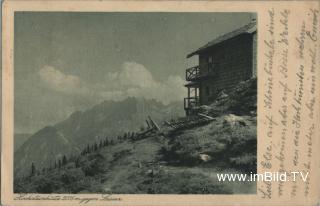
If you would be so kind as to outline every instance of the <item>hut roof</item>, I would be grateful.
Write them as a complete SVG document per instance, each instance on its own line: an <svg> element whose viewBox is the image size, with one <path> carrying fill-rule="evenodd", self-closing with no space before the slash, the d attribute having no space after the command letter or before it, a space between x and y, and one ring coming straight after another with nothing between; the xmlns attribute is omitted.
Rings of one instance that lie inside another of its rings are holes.
<svg viewBox="0 0 320 206"><path fill-rule="evenodd" d="M209 42L205 45L201 47L193 52L187 55L187 59L188 58L200 53L200 52L218 44L222 42L237 36L246 33L252 33L256 31L256 21L252 21L252 22L237 29L222 35L216 38Z"/></svg>

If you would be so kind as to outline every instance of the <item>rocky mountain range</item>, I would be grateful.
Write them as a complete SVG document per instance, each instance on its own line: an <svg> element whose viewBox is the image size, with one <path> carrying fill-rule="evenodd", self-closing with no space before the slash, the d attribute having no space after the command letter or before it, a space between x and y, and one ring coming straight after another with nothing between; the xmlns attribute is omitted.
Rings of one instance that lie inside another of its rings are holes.
<svg viewBox="0 0 320 206"><path fill-rule="evenodd" d="M149 115L156 121L163 121L164 119L173 118L183 115L184 112L180 102L165 105L155 100L148 100L135 98L131 97L119 102L113 101L105 101L85 111L77 111L71 114L69 118L54 125L45 127L32 135L15 151L14 160L14 166L15 176L20 176L28 173L32 162L37 163L38 168L48 167L53 164L64 155L68 156L77 155L87 144L107 138L113 139L126 132L133 131L137 131L146 126L145 121Z"/></svg>

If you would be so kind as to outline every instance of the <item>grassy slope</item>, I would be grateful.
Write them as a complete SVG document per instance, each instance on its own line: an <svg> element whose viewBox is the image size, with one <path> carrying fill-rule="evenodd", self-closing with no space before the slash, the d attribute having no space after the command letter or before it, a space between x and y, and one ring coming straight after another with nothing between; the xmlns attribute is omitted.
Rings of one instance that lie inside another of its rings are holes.
<svg viewBox="0 0 320 206"><path fill-rule="evenodd" d="M125 140L119 143L102 148L99 150L81 157L80 166L76 167L74 163L70 161L64 168L51 170L46 174L35 176L20 182L16 184L24 187L18 186L16 192L25 192L92 193L112 192L115 193L190 193L255 193L255 184L250 182L240 183L227 182L221 183L217 181L216 173L237 173L244 170L228 160L234 153L229 152L230 156L221 157L221 155L231 148L233 137L228 137L235 128L230 128L223 124L223 119L221 118L207 125L188 130L184 130L173 133L166 137L159 135L153 135L147 138L137 141ZM197 155L201 153L211 154L213 160L206 162L201 161ZM220 140L228 138L230 145L228 146ZM241 138L255 138L249 135ZM176 154L172 156L173 150ZM186 160L192 160L187 163ZM253 127L253 123L249 128ZM218 133L213 131L221 131ZM163 164L157 164L159 162Z"/></svg>

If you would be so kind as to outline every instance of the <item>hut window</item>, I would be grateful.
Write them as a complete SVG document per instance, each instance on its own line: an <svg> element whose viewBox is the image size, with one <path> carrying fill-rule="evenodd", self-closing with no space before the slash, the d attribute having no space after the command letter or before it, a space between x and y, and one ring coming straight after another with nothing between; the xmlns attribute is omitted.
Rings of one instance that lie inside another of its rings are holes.
<svg viewBox="0 0 320 206"><path fill-rule="evenodd" d="M213 57L211 56L209 56L207 60L208 61L207 64L207 68L208 72L212 71L213 69Z"/></svg>
<svg viewBox="0 0 320 206"><path fill-rule="evenodd" d="M206 86L206 95L209 96L210 94L210 90L209 86Z"/></svg>

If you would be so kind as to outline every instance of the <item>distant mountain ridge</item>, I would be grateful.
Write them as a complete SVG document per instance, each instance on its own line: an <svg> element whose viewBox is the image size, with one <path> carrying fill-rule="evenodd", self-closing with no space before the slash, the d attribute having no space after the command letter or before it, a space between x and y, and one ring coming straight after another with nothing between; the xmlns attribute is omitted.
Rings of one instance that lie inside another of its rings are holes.
<svg viewBox="0 0 320 206"><path fill-rule="evenodd" d="M37 162L37 165L43 167L50 164L54 164L54 163L57 158L61 158L65 154L69 154L76 153L80 151L78 147L72 142L63 135L59 130L52 126L47 126L37 132L28 139L15 153L14 159L15 171L15 175L25 174L25 169L29 169L32 162Z"/></svg>
<svg viewBox="0 0 320 206"><path fill-rule="evenodd" d="M32 134L24 133L15 133L14 136L14 151L17 151L28 139Z"/></svg>
<svg viewBox="0 0 320 206"><path fill-rule="evenodd" d="M111 139L126 132L139 130L145 123L146 118L150 116L156 121L161 121L165 119L172 118L183 115L183 108L180 102L165 105L155 100L147 100L130 97L122 101L105 101L85 111L77 111L70 115L67 119L52 126L48 126L40 130L34 134L15 152L14 161L14 169L16 177L29 173L31 162L37 163L38 168L47 167L54 164L55 160L62 157L62 155L69 155L77 154L88 144L106 137Z"/></svg>

